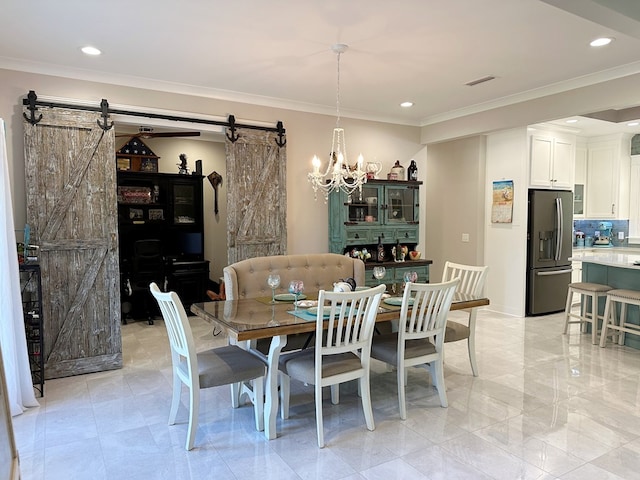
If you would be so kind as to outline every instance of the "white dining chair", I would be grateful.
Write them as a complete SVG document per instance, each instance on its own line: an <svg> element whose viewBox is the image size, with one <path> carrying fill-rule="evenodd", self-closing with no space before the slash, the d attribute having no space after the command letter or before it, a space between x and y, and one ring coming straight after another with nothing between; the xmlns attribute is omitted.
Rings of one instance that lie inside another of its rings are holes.
<svg viewBox="0 0 640 480"><path fill-rule="evenodd" d="M200 389L239 383L245 386L245 390L254 405L256 428L259 432L264 429L264 389L263 385L266 368L265 363L255 355L234 345L220 347L196 353L194 340L188 318L178 295L174 292L162 292L154 282L149 287L152 294L158 303L164 320L170 344L173 368L173 392L169 418L169 425L175 424L183 384L189 388L189 416L186 449L191 450L194 444L198 420L200 397Z"/></svg>
<svg viewBox="0 0 640 480"><path fill-rule="evenodd" d="M428 367L432 381L437 389L442 407L448 407L443 368L443 349L445 325L455 290L459 282L457 278L448 282L436 284L406 283L400 313L397 332L374 336L371 349L371 357L396 367L400 416L403 420L407 417L406 409L405 386L407 378L406 369L417 366Z"/></svg>
<svg viewBox="0 0 640 480"><path fill-rule="evenodd" d="M384 284L374 288L352 292L331 292L320 290L318 297L318 306L316 316L316 331L314 347L283 355L279 361L281 386L282 417L286 419L289 415L290 377L315 386L315 404L318 447L324 447L322 400L324 387L328 386L332 387L357 378L367 427L370 431L375 429L371 402L369 378L370 370L370 351L375 322L381 297L385 289ZM337 388L332 389L332 402L337 402Z"/></svg>
<svg viewBox="0 0 640 480"><path fill-rule="evenodd" d="M447 261L445 264L442 278L442 282L446 282L459 277L460 282L457 288L457 292L471 295L478 297L482 295L488 272L488 266L474 266L459 264ZM478 376L478 369L475 351L475 336L477 308L466 309L461 311L468 314L466 324L449 318L447 322L444 343L460 341L466 339L468 344L468 352L473 376Z"/></svg>

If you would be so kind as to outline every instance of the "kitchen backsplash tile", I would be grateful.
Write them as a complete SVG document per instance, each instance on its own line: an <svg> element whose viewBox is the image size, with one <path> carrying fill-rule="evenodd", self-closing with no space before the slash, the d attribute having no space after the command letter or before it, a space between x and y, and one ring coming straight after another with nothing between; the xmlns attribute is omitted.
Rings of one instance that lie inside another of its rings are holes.
<svg viewBox="0 0 640 480"><path fill-rule="evenodd" d="M600 222L608 222L612 223L612 245L618 247L624 247L628 246L629 220L614 220L606 219L604 220L574 220L574 231L579 231L584 233L586 238L590 237L593 238L599 226ZM624 232L625 240L618 240L618 232ZM574 236L574 246L575 244L575 234Z"/></svg>

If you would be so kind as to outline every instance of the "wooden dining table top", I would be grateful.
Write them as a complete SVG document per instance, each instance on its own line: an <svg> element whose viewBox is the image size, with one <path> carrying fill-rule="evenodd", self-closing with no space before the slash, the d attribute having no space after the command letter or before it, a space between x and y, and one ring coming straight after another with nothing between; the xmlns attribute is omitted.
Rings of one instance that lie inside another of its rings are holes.
<svg viewBox="0 0 640 480"><path fill-rule="evenodd" d="M295 309L292 301L277 301L272 305L270 296L244 299L205 302L192 304L190 309L192 313L210 323L214 323L224 329L228 335L239 341L252 340L283 335L289 335L315 331L316 327L315 316L310 315L306 318L301 318L291 313ZM450 310L461 310L489 305L489 299L483 297L479 298L463 294L455 293ZM386 304L383 299L375 322L381 322L399 319L400 306ZM317 297L308 296L307 300L312 300ZM305 307L297 307L302 311Z"/></svg>

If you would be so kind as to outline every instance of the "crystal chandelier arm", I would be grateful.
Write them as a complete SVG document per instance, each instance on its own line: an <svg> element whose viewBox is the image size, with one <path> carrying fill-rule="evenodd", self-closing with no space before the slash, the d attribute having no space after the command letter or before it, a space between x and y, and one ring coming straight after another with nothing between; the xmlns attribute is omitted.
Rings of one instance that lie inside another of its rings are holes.
<svg viewBox="0 0 640 480"><path fill-rule="evenodd" d="M316 199L318 190L322 191L326 201L330 192L343 190L347 195L351 195L358 189L361 199L362 193L362 184L366 183L367 175L363 168L363 158L360 154L355 165L351 167L348 162L344 129L340 127L340 55L347 50L348 45L337 44L331 47L337 58L336 116L336 126L333 131L331 154L325 171L321 171L322 161L316 156L312 159L313 171L308 174L308 179L312 185Z"/></svg>

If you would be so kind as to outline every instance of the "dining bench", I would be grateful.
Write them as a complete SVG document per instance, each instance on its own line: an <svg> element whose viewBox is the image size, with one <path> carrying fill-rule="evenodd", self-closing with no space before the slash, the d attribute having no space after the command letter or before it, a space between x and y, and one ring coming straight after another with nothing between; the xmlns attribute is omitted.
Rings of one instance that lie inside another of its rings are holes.
<svg viewBox="0 0 640 480"><path fill-rule="evenodd" d="M243 260L230 265L223 269L224 282L227 300L234 300L248 298L271 297L272 292L267 283L267 279L270 274L279 274L281 281L276 293L287 293L290 281L299 280L304 281L304 295L315 298L320 290L333 290L333 284L342 279L353 278L358 286L365 286L365 266L362 260L333 253L313 254L280 255L259 257ZM285 350L295 350L306 347L310 341L309 334L289 335ZM262 339L257 341L256 348L266 354L269 348L269 340Z"/></svg>
<svg viewBox="0 0 640 480"><path fill-rule="evenodd" d="M304 294L315 296L321 290L333 290L333 284L341 279L353 278L358 286L363 286L365 282L365 266L363 261L334 253L281 255L260 257L243 260L230 265L223 269L226 297L229 300L245 298L271 297L271 290L267 283L267 277L271 274L280 274L281 281L276 293L287 293L289 282L293 280L300 280L304 282Z"/></svg>

